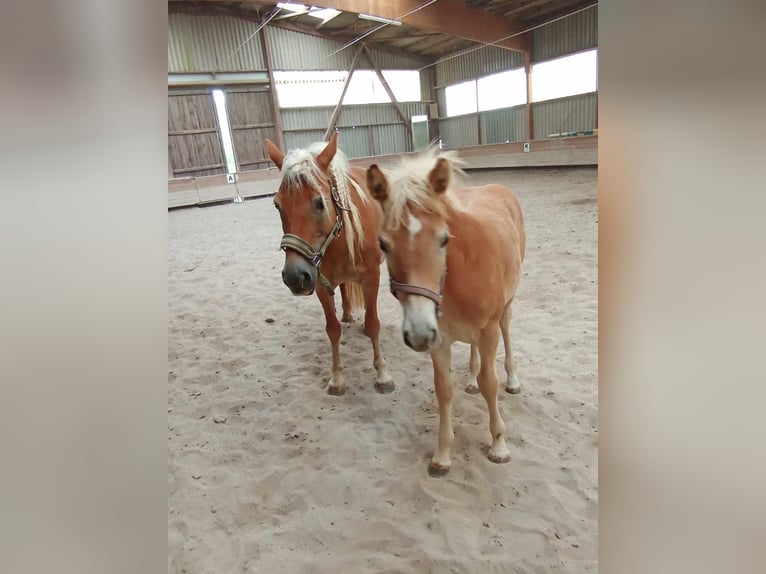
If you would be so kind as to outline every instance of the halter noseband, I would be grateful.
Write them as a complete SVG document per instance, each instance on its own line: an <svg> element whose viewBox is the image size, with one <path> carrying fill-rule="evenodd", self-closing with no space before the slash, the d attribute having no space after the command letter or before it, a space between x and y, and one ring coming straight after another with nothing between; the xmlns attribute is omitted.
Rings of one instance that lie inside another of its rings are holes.
<svg viewBox="0 0 766 574"><path fill-rule="evenodd" d="M399 283L390 277L390 288L392 295L398 299L397 293L399 292L426 297L435 303L437 316L440 314L443 297L443 293L447 270L445 264L445 270L441 277L439 294L427 288L406 283Z"/></svg>
<svg viewBox="0 0 766 574"><path fill-rule="evenodd" d="M319 280L327 290L331 296L334 296L334 290L328 279L321 273L319 269L326 252L326 251L335 238L339 235L343 228L343 221L341 215L341 211L350 211L349 207L343 207L340 202L340 197L333 177L330 173L329 182L330 192L336 212L336 220L335 225L318 250L314 250L313 246L300 237L289 233L284 234L280 244L280 248L285 251L289 249L298 253L306 259L317 269L317 275Z"/></svg>

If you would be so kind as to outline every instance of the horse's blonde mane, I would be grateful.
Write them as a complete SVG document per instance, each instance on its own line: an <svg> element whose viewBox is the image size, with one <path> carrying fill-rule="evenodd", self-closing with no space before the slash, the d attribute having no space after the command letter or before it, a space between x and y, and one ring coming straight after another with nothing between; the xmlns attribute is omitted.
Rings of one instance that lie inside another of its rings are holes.
<svg viewBox="0 0 766 574"><path fill-rule="evenodd" d="M385 208L384 221L384 227L398 227L408 223L403 219L410 206L414 206L424 211L438 214L446 218L446 204L455 205L452 192L458 185L464 174L459 166L464 164L454 151L443 152L435 148L430 150L415 157L402 159L398 165L386 173L389 186L389 200ZM428 176L440 158L448 159L451 170L449 187L442 196L436 196L430 191Z"/></svg>
<svg viewBox="0 0 766 574"><path fill-rule="evenodd" d="M341 205L350 209L342 210L341 214L346 232L345 236L352 265L355 261L359 245L363 243L364 233L358 209L352 199L350 185L356 189L358 195L363 202L368 201L367 195L348 174L349 169L347 157L338 149L328 169L336 185ZM322 188L320 182L328 180L316 161L316 157L328 146L327 142L314 142L304 149L298 149L290 150L284 158L282 168L282 176L288 190L294 189L303 182L320 192ZM333 198L324 198L331 202Z"/></svg>

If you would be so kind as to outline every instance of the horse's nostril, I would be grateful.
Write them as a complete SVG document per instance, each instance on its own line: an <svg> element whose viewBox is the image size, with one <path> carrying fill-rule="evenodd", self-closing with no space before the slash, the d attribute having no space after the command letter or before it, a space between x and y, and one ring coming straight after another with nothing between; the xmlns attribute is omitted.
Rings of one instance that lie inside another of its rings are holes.
<svg viewBox="0 0 766 574"><path fill-rule="evenodd" d="M406 331L404 331L403 335L404 341L407 346L412 347L412 344L409 335L410 334Z"/></svg>
<svg viewBox="0 0 766 574"><path fill-rule="evenodd" d="M300 272L300 278L302 285L306 286L310 285L311 281L311 277L310 273L304 270Z"/></svg>

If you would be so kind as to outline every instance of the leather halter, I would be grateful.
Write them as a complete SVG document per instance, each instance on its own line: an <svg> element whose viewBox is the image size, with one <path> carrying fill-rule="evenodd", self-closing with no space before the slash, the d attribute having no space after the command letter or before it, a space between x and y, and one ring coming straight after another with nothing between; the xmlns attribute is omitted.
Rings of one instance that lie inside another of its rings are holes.
<svg viewBox="0 0 766 574"><path fill-rule="evenodd" d="M443 297L443 293L447 270L445 264L445 269L440 282L440 289L438 293L424 287L414 285L406 283L399 283L390 277L390 288L392 295L398 299L397 293L399 292L426 297L435 303L437 316L440 314Z"/></svg>
<svg viewBox="0 0 766 574"><path fill-rule="evenodd" d="M280 244L280 248L285 251L289 249L295 251L308 260L310 264L316 268L318 279L328 291L331 296L334 296L334 290L330 282L320 271L320 266L325 255L326 251L335 238L339 235L343 228L343 221L341 215L341 211L350 211L350 209L341 205L340 199L334 178L330 174L329 181L329 185L332 199L336 212L336 220L335 225L318 250L314 250L313 246L297 235L286 233L284 234Z"/></svg>

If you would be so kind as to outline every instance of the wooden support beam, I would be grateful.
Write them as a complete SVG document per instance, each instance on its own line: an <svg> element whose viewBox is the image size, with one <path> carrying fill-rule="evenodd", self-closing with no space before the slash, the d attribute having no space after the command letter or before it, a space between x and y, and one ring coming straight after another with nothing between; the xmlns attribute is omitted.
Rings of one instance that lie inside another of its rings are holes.
<svg viewBox="0 0 766 574"><path fill-rule="evenodd" d="M403 112L394 94L382 73L372 53L366 45L367 44L361 44L365 54L390 98L392 103L410 135L412 138L412 128L410 120Z"/></svg>
<svg viewBox="0 0 766 574"><path fill-rule="evenodd" d="M233 131L238 130L259 129L266 128L275 127L275 123L261 123L259 124L248 124L236 126L232 126L229 128Z"/></svg>
<svg viewBox="0 0 766 574"><path fill-rule="evenodd" d="M474 81L475 95L475 99L477 106L475 116L476 121L477 137L477 145L482 145L481 115L479 111L479 98L478 81Z"/></svg>
<svg viewBox="0 0 766 574"><path fill-rule="evenodd" d="M528 32L528 44L527 49L524 53L524 63L526 83L526 106L525 110L526 122L526 138L529 142L534 139L533 111L532 104L532 86L531 63L532 41L532 34Z"/></svg>
<svg viewBox="0 0 766 574"><path fill-rule="evenodd" d="M421 53L428 51L436 51L435 48L440 45L455 41L455 37L439 34L434 37L424 37L416 43L412 44L408 47Z"/></svg>
<svg viewBox="0 0 766 574"><path fill-rule="evenodd" d="M281 113L277 96L273 71L273 67L270 44L268 37L268 26L264 26L260 32L263 52L269 78L270 96L272 104L274 124L276 133L277 143L280 149L286 152L285 142L281 117Z"/></svg>
<svg viewBox="0 0 766 574"><path fill-rule="evenodd" d="M443 115L440 109L438 93L436 87L436 71L434 65L428 68L430 92L430 99L433 100L433 104L429 104L428 116L429 132L429 140L433 143L440 138L440 133L439 118ZM435 107L436 114L432 114L433 106Z"/></svg>
<svg viewBox="0 0 766 574"><path fill-rule="evenodd" d="M340 98L335 108L328 127L323 136L323 141L328 141L338 119L342 106L343 101L352 77L358 57L362 50L362 46L360 44L357 48L353 57L348 76L344 84Z"/></svg>
<svg viewBox="0 0 766 574"><path fill-rule="evenodd" d="M211 128L207 128L195 129L182 130L170 131L168 133L169 136L194 135L198 134L211 133L217 133L218 129L215 127Z"/></svg>

